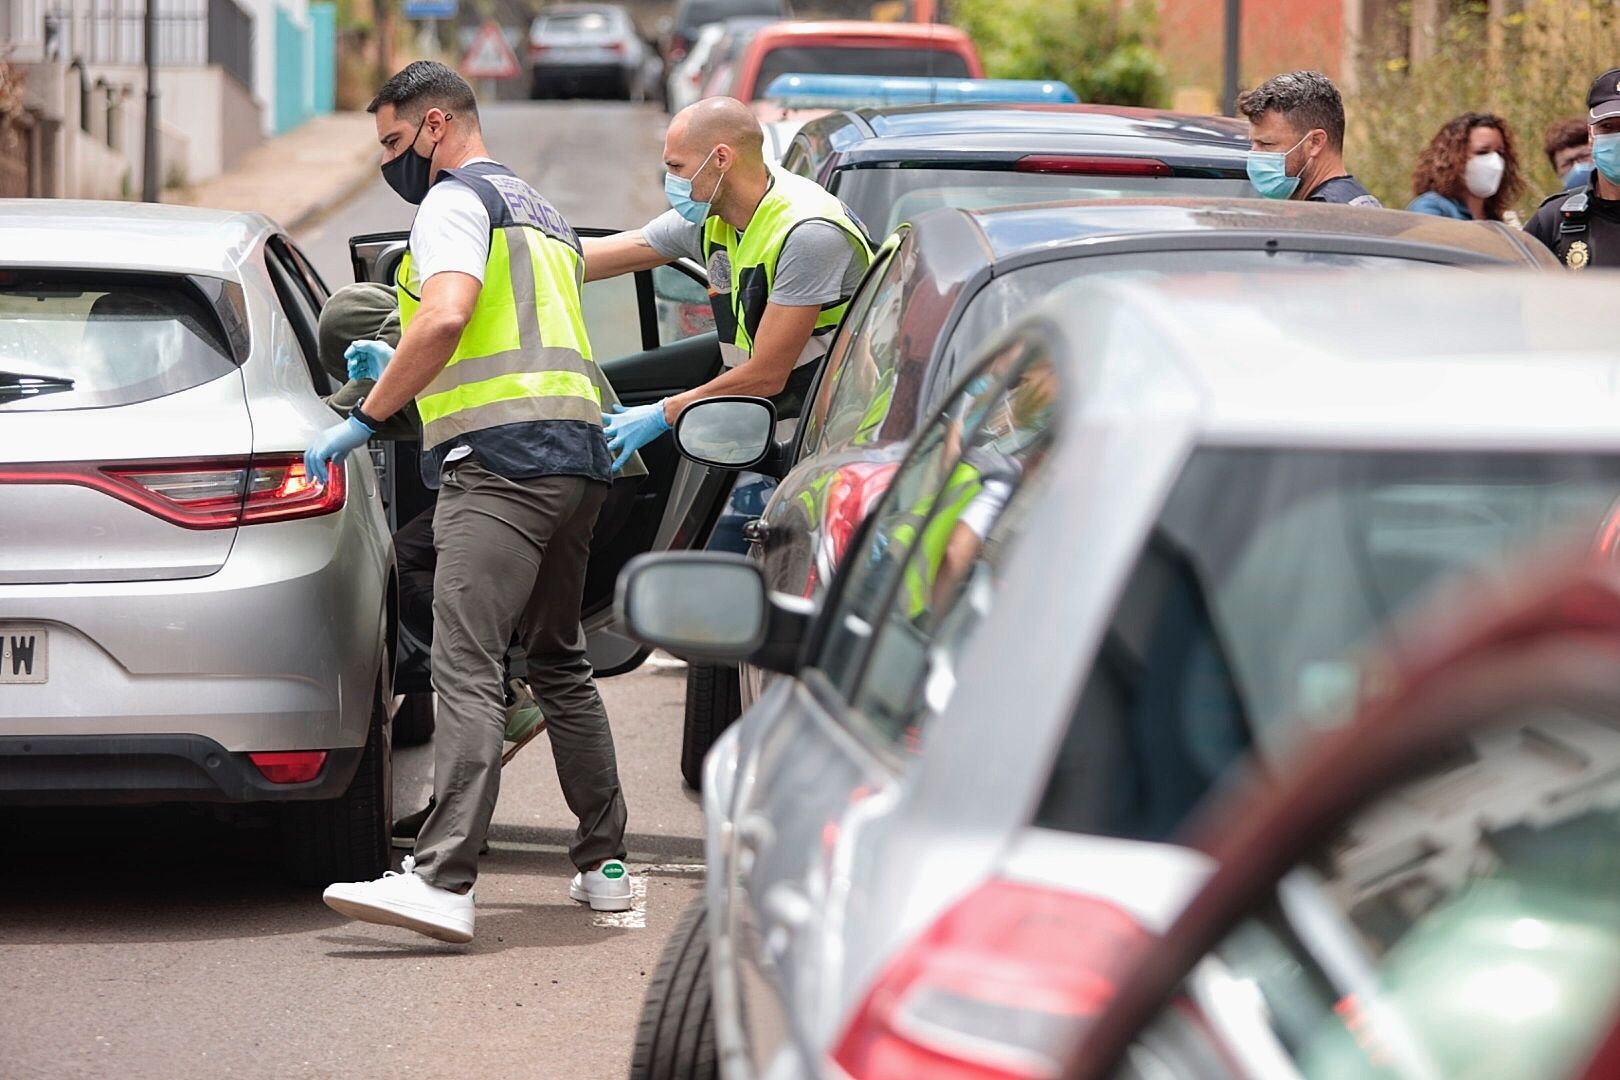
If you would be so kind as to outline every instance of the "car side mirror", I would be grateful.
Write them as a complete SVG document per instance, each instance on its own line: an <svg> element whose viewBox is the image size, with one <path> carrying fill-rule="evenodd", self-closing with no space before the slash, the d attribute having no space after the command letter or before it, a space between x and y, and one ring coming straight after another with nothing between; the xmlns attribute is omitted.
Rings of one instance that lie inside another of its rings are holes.
<svg viewBox="0 0 1620 1080"><path fill-rule="evenodd" d="M633 639L690 660L733 663L747 662L768 670L791 675L798 670L800 653L816 607L810 600L769 592L757 567L740 556L718 553L653 553L631 560L619 578L616 602L617 619Z"/></svg>
<svg viewBox="0 0 1620 1080"><path fill-rule="evenodd" d="M776 415L774 406L767 399L750 397L718 397L696 402L682 410L675 423L675 440L680 453L697 463L723 469L744 470L762 462L773 451Z"/></svg>

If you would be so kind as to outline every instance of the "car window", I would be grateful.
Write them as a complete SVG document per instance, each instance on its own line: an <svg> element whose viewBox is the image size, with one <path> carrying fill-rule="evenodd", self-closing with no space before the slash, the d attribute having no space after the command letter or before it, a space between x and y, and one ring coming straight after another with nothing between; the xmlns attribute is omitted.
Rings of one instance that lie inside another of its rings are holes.
<svg viewBox="0 0 1620 1080"><path fill-rule="evenodd" d="M784 44L771 49L761 60L755 87L755 98L760 97L776 78L785 74L807 72L830 75L906 76L965 78L971 75L965 58L956 52L916 47L851 47L836 45L800 45Z"/></svg>
<svg viewBox="0 0 1620 1080"><path fill-rule="evenodd" d="M1046 828L1150 840L1170 840L1232 765L1251 749L1273 761L1310 729L1340 723L1357 698L1376 688L1386 629L1415 605L1443 591L1494 587L1535 551L1568 544L1611 549L1620 496L1620 458L1603 455L1207 448L1194 453L1147 536L1094 656L1036 818Z"/></svg>
<svg viewBox="0 0 1620 1080"><path fill-rule="evenodd" d="M162 277L130 278L93 272L8 270L0 273L0 412L47 411L128 405L177 393L235 371L236 365L229 337L218 314L182 280ZM238 289L232 297L240 305Z"/></svg>
<svg viewBox="0 0 1620 1080"><path fill-rule="evenodd" d="M1133 1047L1127 1076L1219 1077L1231 1062L1241 1075L1325 1077L1558 1077L1574 1075L1611 1024L1620 994L1620 899L1613 888L1620 837L1620 779L1612 764L1620 752L1617 719L1574 706L1523 711L1429 759L1428 767L1367 807L1286 875L1266 902L1235 926L1185 982L1183 996ZM1190 1014L1205 1034L1200 1048L1183 1025ZM1179 1050L1181 1067L1164 1068L1171 1045Z"/></svg>
<svg viewBox="0 0 1620 1080"><path fill-rule="evenodd" d="M877 235L885 235L899 224L935 208L950 207L973 210L1031 203L1135 197L1255 197L1255 191L1246 179L1230 177L1126 177L1057 172L1014 172L1004 169L911 167L851 169L843 171L838 194Z"/></svg>
<svg viewBox="0 0 1620 1080"><path fill-rule="evenodd" d="M330 297L330 291L323 279L298 246L290 241L284 241L283 253L310 297L318 311L324 308L325 303Z"/></svg>
<svg viewBox="0 0 1620 1080"><path fill-rule="evenodd" d="M979 346L1036 303L1061 292L1073 282L1077 288L1097 275L1152 280L1187 271L1241 273L1275 270L1288 272L1389 270L1419 265L1410 260L1392 255L1250 249L1168 250L1088 254L1079 250L1071 257L1021 267L993 278L969 300L933 373L926 400L934 401L955 386L974 359Z"/></svg>
<svg viewBox="0 0 1620 1080"><path fill-rule="evenodd" d="M955 687L954 665L990 605L1008 546L1038 489L1058 390L1055 372L1043 343L1015 341L992 357L978 375L922 433L873 514L862 542L845 561L845 579L832 607L819 667L852 704L853 722L883 745L915 749L929 718L944 709Z"/></svg>
<svg viewBox="0 0 1620 1080"><path fill-rule="evenodd" d="M594 359L600 361L642 352L645 348L638 291L637 275L626 274L587 282L581 288L582 312Z"/></svg>
<svg viewBox="0 0 1620 1080"><path fill-rule="evenodd" d="M657 311L659 340L660 345L668 345L715 330L715 318L706 287L687 274L672 266L660 266L651 271L652 281Z"/></svg>
<svg viewBox="0 0 1620 1080"><path fill-rule="evenodd" d="M308 285L304 283L285 254L285 246L272 242L266 249L266 264L281 308L290 325L317 393L330 394L338 389L319 363L317 329L320 309Z"/></svg>
<svg viewBox="0 0 1620 1080"><path fill-rule="evenodd" d="M870 439L887 414L887 404L892 398L899 359L898 340L903 262L890 251L883 266L871 270L846 312L844 320L830 348L813 407L806 421L800 456Z"/></svg>
<svg viewBox="0 0 1620 1080"><path fill-rule="evenodd" d="M806 141L796 135L782 156L780 164L781 168L788 172L807 177L811 177L811 164L810 155Z"/></svg>

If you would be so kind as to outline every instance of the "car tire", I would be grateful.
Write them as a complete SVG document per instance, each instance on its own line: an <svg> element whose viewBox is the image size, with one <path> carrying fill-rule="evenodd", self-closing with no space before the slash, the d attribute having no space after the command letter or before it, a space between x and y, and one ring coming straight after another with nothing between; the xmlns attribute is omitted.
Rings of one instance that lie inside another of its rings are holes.
<svg viewBox="0 0 1620 1080"><path fill-rule="evenodd" d="M430 690L416 693L408 693L403 696L393 721L393 741L396 746L409 747L425 744L433 737L435 726L434 695Z"/></svg>
<svg viewBox="0 0 1620 1080"><path fill-rule="evenodd" d="M640 1015L629 1073L631 1080L716 1080L719 1076L718 1052L713 1014L705 899L701 894L681 916L655 970Z"/></svg>
<svg viewBox="0 0 1620 1080"><path fill-rule="evenodd" d="M337 799L289 803L283 809L278 824L281 861L288 875L301 884L314 885L377 879L391 866L392 794L393 787L391 729L379 690L361 760L346 792Z"/></svg>
<svg viewBox="0 0 1620 1080"><path fill-rule="evenodd" d="M688 667L681 761L681 772L685 783L695 791L701 791L703 761L708 751L719 737L741 714L740 672L737 668L720 665L692 664Z"/></svg>

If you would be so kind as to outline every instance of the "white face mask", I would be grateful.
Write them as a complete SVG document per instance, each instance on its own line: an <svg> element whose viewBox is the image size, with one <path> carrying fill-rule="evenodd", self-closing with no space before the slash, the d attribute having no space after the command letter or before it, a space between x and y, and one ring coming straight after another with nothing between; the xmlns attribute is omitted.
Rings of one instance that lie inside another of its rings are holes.
<svg viewBox="0 0 1620 1080"><path fill-rule="evenodd" d="M1489 199L1498 192L1505 172L1505 160L1501 154L1493 152L1487 154L1470 156L1465 166L1465 185L1471 194L1482 199Z"/></svg>

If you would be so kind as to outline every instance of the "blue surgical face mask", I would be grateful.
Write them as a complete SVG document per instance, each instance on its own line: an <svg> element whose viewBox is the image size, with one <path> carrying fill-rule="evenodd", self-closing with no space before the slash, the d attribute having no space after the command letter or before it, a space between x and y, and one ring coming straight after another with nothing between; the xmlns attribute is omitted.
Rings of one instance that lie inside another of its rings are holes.
<svg viewBox="0 0 1620 1080"><path fill-rule="evenodd" d="M1246 161L1246 170L1251 183L1262 196L1273 199L1286 200L1292 196L1300 184L1300 176L1287 174L1287 158L1309 138L1308 134L1286 152L1249 151Z"/></svg>
<svg viewBox="0 0 1620 1080"><path fill-rule="evenodd" d="M1620 184L1620 132L1610 134L1594 135L1591 142L1593 164L1599 174L1612 183Z"/></svg>
<svg viewBox="0 0 1620 1080"><path fill-rule="evenodd" d="M684 219L694 224L702 225L709 215L713 200L717 196L725 177L722 175L708 201L700 202L693 199L691 194L694 181L707 165L716 151L712 149L691 178L682 178L666 172L664 186L666 196L672 208Z"/></svg>
<svg viewBox="0 0 1620 1080"><path fill-rule="evenodd" d="M1567 191L1586 187L1594 171L1593 165L1589 162L1583 162L1573 166L1567 174L1563 182L1563 186Z"/></svg>

